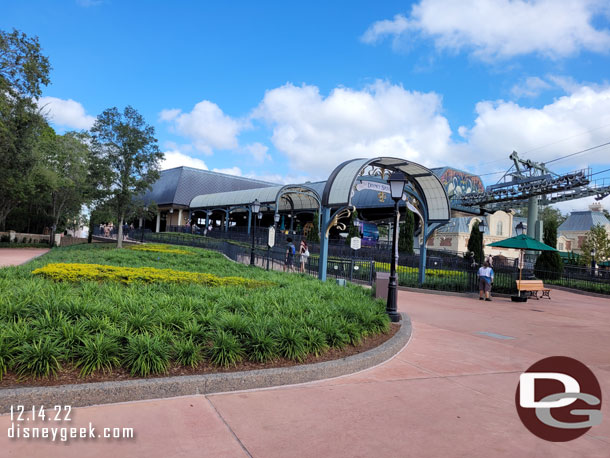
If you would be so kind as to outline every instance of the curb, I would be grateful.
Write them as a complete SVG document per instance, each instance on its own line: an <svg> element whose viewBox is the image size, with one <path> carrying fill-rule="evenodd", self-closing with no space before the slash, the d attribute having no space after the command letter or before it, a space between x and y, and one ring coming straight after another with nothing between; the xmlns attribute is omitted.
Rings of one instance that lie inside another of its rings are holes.
<svg viewBox="0 0 610 458"><path fill-rule="evenodd" d="M170 377L113 382L103 382L45 387L10 388L0 390L0 415L9 412L11 407L17 405L69 405L73 407L79 407L133 401L215 393L264 388L309 382L351 374L374 366L384 362L402 350L409 341L412 330L411 322L407 314L401 313L401 327L393 337L381 345L368 351L341 359L306 365L239 372Z"/></svg>

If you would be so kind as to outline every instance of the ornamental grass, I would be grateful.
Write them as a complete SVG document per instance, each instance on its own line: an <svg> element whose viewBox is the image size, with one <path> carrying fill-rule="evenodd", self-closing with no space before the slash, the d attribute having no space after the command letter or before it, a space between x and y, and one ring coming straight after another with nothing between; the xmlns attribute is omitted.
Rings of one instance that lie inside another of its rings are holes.
<svg viewBox="0 0 610 458"><path fill-rule="evenodd" d="M322 355L331 348L342 348L358 342L364 337L387 332L390 326L383 301L372 299L369 290L353 285L342 287L303 275L269 272L229 261L219 253L196 248L188 248L192 255L111 248L94 244L52 249L49 253L25 265L0 269L0 379L8 372L22 378L50 377L70 370L84 378L111 373L120 369L140 378L166 373L173 368L231 367L243 362L267 364L283 360L301 361L311 356Z"/></svg>

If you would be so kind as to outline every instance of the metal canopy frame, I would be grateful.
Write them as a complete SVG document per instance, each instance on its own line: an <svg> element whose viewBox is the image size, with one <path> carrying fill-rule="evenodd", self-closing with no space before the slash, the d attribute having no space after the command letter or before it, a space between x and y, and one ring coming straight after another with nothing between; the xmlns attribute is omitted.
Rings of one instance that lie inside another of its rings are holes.
<svg viewBox="0 0 610 458"><path fill-rule="evenodd" d="M420 248L420 262L419 279L420 283L425 282L426 252L426 244L428 238L435 228L447 223L451 216L451 207L444 187L436 175L430 170L422 165L399 158L387 157L379 157L371 159L353 159L344 162L334 169L326 183L322 196L321 205L321 240L318 278L325 281L327 273L328 247L328 232L330 228L336 225L340 217L349 217L354 208L352 204L355 183L358 178L385 182L392 171L400 171L406 175L408 182L405 188L405 192L417 201L422 211L423 242ZM333 208L339 208L331 214ZM368 176L365 174L368 167Z"/></svg>

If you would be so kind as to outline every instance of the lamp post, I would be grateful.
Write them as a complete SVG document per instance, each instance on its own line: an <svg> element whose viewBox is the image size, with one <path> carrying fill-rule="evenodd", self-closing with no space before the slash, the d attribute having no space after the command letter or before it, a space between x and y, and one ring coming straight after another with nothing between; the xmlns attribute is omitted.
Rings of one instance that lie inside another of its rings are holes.
<svg viewBox="0 0 610 458"><path fill-rule="evenodd" d="M594 248L592 248L590 252L591 258L591 275L594 276L595 274L595 268L596 264L595 259L595 254L596 252Z"/></svg>
<svg viewBox="0 0 610 458"><path fill-rule="evenodd" d="M522 222L518 222L520 223L516 225L515 230L517 235L522 235L526 232L527 226Z"/></svg>
<svg viewBox="0 0 610 458"><path fill-rule="evenodd" d="M251 208L253 223L252 240L250 265L253 266L255 265L255 241L256 221L257 217L260 210L260 203L257 198L251 205Z"/></svg>
<svg viewBox="0 0 610 458"><path fill-rule="evenodd" d="M148 211L148 207L146 205L143 209L142 223L141 232L141 243L143 243L144 230L145 224L147 218L146 217Z"/></svg>
<svg viewBox="0 0 610 458"><path fill-rule="evenodd" d="M484 234L486 226L485 221L481 220L479 224L478 228L481 234L481 258L479 261L480 265L482 265L484 260L485 255L484 254Z"/></svg>
<svg viewBox="0 0 610 458"><path fill-rule="evenodd" d="M391 197L394 201L395 205L394 210L394 222L392 246L392 252L390 276L389 278L386 311L392 322L397 322L401 319L397 311L397 277L396 270L398 259L398 240L399 214L399 203L402 198L406 181L405 175L401 172L394 172L389 178L390 191Z"/></svg>

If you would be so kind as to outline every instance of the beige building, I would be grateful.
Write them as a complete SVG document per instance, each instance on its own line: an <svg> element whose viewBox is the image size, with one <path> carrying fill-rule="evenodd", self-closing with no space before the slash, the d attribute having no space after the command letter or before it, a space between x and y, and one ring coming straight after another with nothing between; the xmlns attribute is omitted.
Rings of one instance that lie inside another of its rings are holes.
<svg viewBox="0 0 610 458"><path fill-rule="evenodd" d="M468 251L468 242L473 225L478 221L485 221L485 228L483 240L485 245L517 235L515 228L520 222L527 223L526 218L515 217L513 212L496 211L498 212L484 216L465 216L452 218L448 224L438 229L429 239L427 245L428 249L433 249L454 252L462 254ZM484 246L485 255L499 256L503 256L507 258L519 258L519 250L499 248Z"/></svg>

